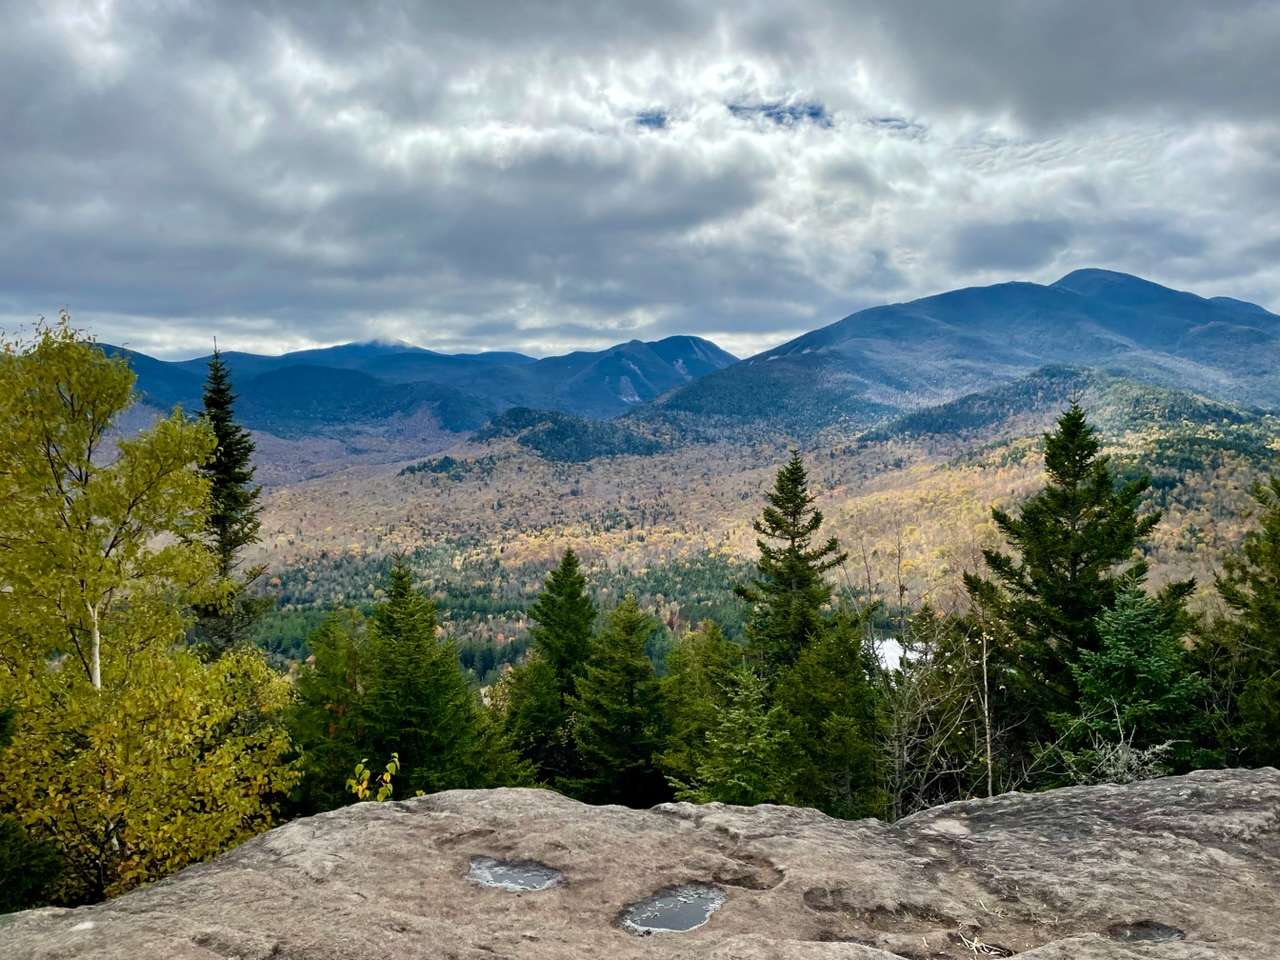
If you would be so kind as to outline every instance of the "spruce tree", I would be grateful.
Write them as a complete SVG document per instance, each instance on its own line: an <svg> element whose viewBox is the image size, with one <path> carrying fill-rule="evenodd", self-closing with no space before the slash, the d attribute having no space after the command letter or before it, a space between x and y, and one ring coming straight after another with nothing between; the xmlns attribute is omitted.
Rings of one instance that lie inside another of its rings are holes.
<svg viewBox="0 0 1280 960"><path fill-rule="evenodd" d="M1221 760L1202 745L1212 723L1205 706L1209 698L1208 682L1194 667L1177 629L1159 603L1131 584L1122 589L1114 606L1097 617L1099 649L1082 652L1072 669L1081 694L1075 714L1052 717L1060 736L1059 743L1078 770L1100 767L1098 755L1118 746L1125 752L1159 750L1171 773L1217 764Z"/></svg>
<svg viewBox="0 0 1280 960"><path fill-rule="evenodd" d="M566 713L554 671L539 651L533 649L525 662L512 670L500 683L498 697L505 734L518 754L531 764L538 781L550 784L570 773L569 758L575 753L566 719Z"/></svg>
<svg viewBox="0 0 1280 960"><path fill-rule="evenodd" d="M1268 483L1255 486L1254 497L1261 511L1255 528L1248 532L1238 552L1227 558L1215 585L1232 618L1216 624L1203 644L1202 656L1218 655L1215 667L1227 724L1224 736L1231 751L1231 762L1253 766L1280 766L1280 477L1272 477Z"/></svg>
<svg viewBox="0 0 1280 960"><path fill-rule="evenodd" d="M539 781L553 783L578 775L577 749L570 729L571 701L588 656L596 614L576 553L568 548L557 567L548 576L543 590L530 609L532 648L528 661L515 669L506 684L506 709L503 721L507 733L525 759L533 764Z"/></svg>
<svg viewBox="0 0 1280 960"><path fill-rule="evenodd" d="M202 654L212 659L234 646L247 642L254 625L270 606L270 601L249 595L248 590L265 568L256 567L240 572L241 551L259 540L261 487L255 484L252 457L255 445L248 431L234 417L235 398L228 369L215 345L203 391L203 417L212 428L217 444L213 454L202 470L210 483L210 510L207 523L208 538L226 594L221 603L198 606L193 641Z"/></svg>
<svg viewBox="0 0 1280 960"><path fill-rule="evenodd" d="M734 669L742 664L744 652L738 645L726 639L715 622L706 621L680 638L666 659L666 674L660 681L667 718L668 741L659 759L661 768L669 780L688 784L696 781L701 763L708 750L708 736L721 720Z"/></svg>
<svg viewBox="0 0 1280 960"><path fill-rule="evenodd" d="M310 814L332 809L350 802L344 783L356 762L369 755L368 744L362 743L360 708L362 690L367 686L370 661L367 650L367 625L358 612L339 609L330 614L323 624L307 638L313 660L300 671L296 685L297 696L289 716L290 734L299 751L303 776L297 801L301 813Z"/></svg>
<svg viewBox="0 0 1280 960"><path fill-rule="evenodd" d="M370 625L368 688L362 694L360 709L361 744L368 756L380 759L397 752L400 760L400 781L410 791L432 792L445 789L487 787L525 779L506 743L488 728L488 721L468 684L451 640L438 638L435 604L413 588L411 571L401 559L391 567L386 599L374 612Z"/></svg>
<svg viewBox="0 0 1280 960"><path fill-rule="evenodd" d="M750 584L736 588L738 595L753 605L746 631L750 647L762 663L767 679L794 662L802 649L821 628L822 608L831 598L831 588L823 575L847 559L834 537L815 545L814 537L823 524L823 514L814 506L815 498L809 491L807 473L798 452L793 452L791 459L778 473L773 489L766 495L767 505L754 524L759 552L756 575Z"/></svg>
<svg viewBox="0 0 1280 960"><path fill-rule="evenodd" d="M657 628L656 620L641 611L634 596L630 595L611 613L591 649L585 673L577 681L577 694L571 698L574 737L582 768L581 774L560 784L570 794L592 803L617 803L644 808L668 798L668 791L654 761L663 741L661 701L658 680L645 651L646 643Z"/></svg>
<svg viewBox="0 0 1280 960"><path fill-rule="evenodd" d="M793 767L788 754L790 747L787 719L781 707L768 708L766 684L749 666L740 665L730 670L724 681L723 704L706 732L706 746L697 756L692 776L685 782L675 776L671 779L678 799L699 803L718 802L741 805L768 803L787 804L795 802L791 783Z"/></svg>
<svg viewBox="0 0 1280 960"><path fill-rule="evenodd" d="M1120 483L1082 409L1074 402L1045 437L1046 487L1023 504L1016 515L994 508L992 518L1014 553L988 549L983 552L990 579L966 572L964 583L980 615L989 625L1001 628L1012 641L1002 650L1017 673L1018 722L1026 739L1049 736L1048 714L1072 711L1079 692L1072 669L1081 653L1099 649L1098 615L1114 607L1121 583L1142 584L1148 569L1139 552L1161 516L1159 510L1140 515L1141 500L1150 483L1145 477ZM1171 624L1181 616L1183 603L1195 582L1180 582L1167 587L1161 602Z"/></svg>
<svg viewBox="0 0 1280 960"><path fill-rule="evenodd" d="M778 682L774 701L787 717L795 803L817 808L834 817L850 819L883 815L888 802L882 768L882 745L887 738L882 728L882 686L878 681L879 664L867 645L864 619L839 610L824 625Z"/></svg>
<svg viewBox="0 0 1280 960"><path fill-rule="evenodd" d="M530 631L534 647L554 671L563 701L572 695L590 646L597 611L587 591L586 579L581 572L578 557L571 548L566 550L559 565L548 576L543 590L527 613L534 624Z"/></svg>

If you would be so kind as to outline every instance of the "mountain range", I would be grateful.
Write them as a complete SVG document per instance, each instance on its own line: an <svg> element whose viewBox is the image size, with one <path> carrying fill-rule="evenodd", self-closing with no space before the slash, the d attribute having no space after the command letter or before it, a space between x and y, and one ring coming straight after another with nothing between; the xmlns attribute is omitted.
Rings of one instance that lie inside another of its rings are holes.
<svg viewBox="0 0 1280 960"><path fill-rule="evenodd" d="M596 419L613 417L701 376L737 362L735 357L705 339L676 335L656 342L628 341L600 351L582 351L539 359L516 353L443 354L401 342L368 341L270 356L227 351L221 355L230 369L239 399L239 413L249 426L286 437L371 424L428 411L447 432L474 431L496 415L514 407L546 409ZM138 391L149 406L166 409L178 404L189 410L198 407L209 356L170 363L113 345L102 345L107 354L125 357L138 376Z"/></svg>
<svg viewBox="0 0 1280 960"><path fill-rule="evenodd" d="M400 441L381 452L387 460L440 450L454 437L475 433L480 441L511 437L550 459L582 460L625 453L643 454L688 441L782 436L803 439L834 427L848 432L883 431L963 398L971 409L1002 404L1000 391L1025 392L1024 378L1066 382L1052 370L1091 370L1262 412L1280 410L1280 317L1254 304L1225 297L1205 298L1114 271L1084 268L1048 285L1015 282L956 290L917 300L865 309L741 362L704 338L679 336L539 359L516 353L443 354L399 342L363 342L274 356L224 352L240 397L240 414L252 428L291 441L328 436L355 450L369 447L369 438L393 430ZM152 407L197 406L207 357L169 363L109 345L105 350L125 356L138 374L139 391Z"/></svg>

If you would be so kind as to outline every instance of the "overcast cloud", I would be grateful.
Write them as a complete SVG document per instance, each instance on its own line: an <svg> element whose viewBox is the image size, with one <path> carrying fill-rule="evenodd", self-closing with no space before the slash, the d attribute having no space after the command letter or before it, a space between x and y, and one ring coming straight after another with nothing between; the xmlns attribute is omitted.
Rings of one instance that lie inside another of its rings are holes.
<svg viewBox="0 0 1280 960"><path fill-rule="evenodd" d="M269 352L370 337L398 337L441 350L514 349L540 354L676 333L700 334L745 355L868 305L1013 278L1047 281L1080 266L1108 266L1209 295L1228 294L1280 309L1280 2L1183 0L821 3L600 2L310 3L137 3L0 2L0 322L9 329L64 305L99 338L172 358L205 352L214 333L224 346Z"/></svg>

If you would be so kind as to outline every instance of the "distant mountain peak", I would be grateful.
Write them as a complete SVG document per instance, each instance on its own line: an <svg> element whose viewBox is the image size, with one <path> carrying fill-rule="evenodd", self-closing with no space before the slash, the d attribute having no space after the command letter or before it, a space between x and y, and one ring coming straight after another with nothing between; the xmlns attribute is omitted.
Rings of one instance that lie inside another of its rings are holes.
<svg viewBox="0 0 1280 960"><path fill-rule="evenodd" d="M1128 273L1098 268L1083 268L1071 272L1049 286L1054 288L1066 290L1088 296L1108 295L1113 297L1118 291L1131 296L1154 297L1165 299L1176 297L1194 297L1201 300L1197 295L1180 291Z"/></svg>
<svg viewBox="0 0 1280 960"><path fill-rule="evenodd" d="M944 403L1045 366L1113 367L1144 382L1196 391L1217 399L1280 410L1280 387L1273 372L1280 364L1280 318L1252 305L1179 291L1120 271L1089 268L1073 271L1051 285L1013 282L949 291L907 302L867 308L722 370L707 374L661 399L664 409L690 415L723 417L735 422L768 421L802 436L833 423L868 424L889 413Z"/></svg>
<svg viewBox="0 0 1280 960"><path fill-rule="evenodd" d="M1087 267L1073 270L1055 282L1050 286L1071 286L1072 282L1086 280L1106 280L1114 282L1137 282L1145 284L1152 283L1137 276L1123 272L1103 268Z"/></svg>

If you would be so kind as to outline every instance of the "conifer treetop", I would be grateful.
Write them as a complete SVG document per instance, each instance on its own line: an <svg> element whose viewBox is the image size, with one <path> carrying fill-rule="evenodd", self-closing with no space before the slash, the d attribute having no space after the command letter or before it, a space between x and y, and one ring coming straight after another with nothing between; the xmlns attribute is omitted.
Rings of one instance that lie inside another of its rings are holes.
<svg viewBox="0 0 1280 960"><path fill-rule="evenodd" d="M559 564L547 577L543 590L529 609L528 614L533 624L530 631L534 646L552 667L566 696L572 692L575 677L579 674L586 658L597 613L575 552L570 548L565 551Z"/></svg>
<svg viewBox="0 0 1280 960"><path fill-rule="evenodd" d="M254 483L255 470L252 461L255 445L250 433L235 419L234 406L237 399L232 388L229 370L216 347L209 361L207 376L203 391L203 415L212 427L217 441L214 453L202 470L210 481L211 512L209 519L209 531L223 577L230 577L237 565L240 551L259 540L260 524L258 503L262 488Z"/></svg>
<svg viewBox="0 0 1280 960"><path fill-rule="evenodd" d="M818 628L822 609L832 595L824 574L847 559L834 536L815 545L813 539L824 519L809 489L807 473L799 453L793 450L790 460L780 469L760 517L752 524L759 535L757 573L749 584L737 586L735 592L754 607L747 631L753 649L771 664L769 670L791 663Z"/></svg>

